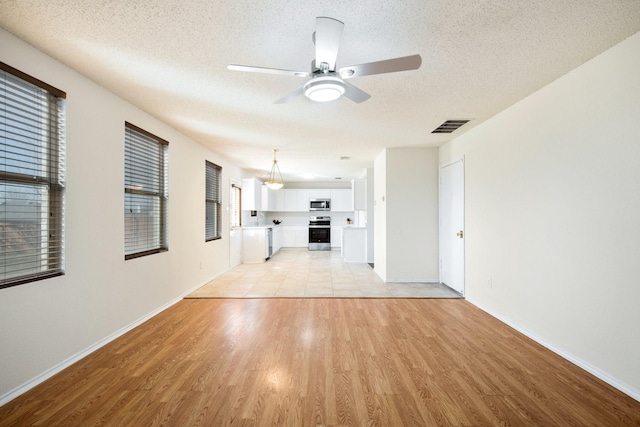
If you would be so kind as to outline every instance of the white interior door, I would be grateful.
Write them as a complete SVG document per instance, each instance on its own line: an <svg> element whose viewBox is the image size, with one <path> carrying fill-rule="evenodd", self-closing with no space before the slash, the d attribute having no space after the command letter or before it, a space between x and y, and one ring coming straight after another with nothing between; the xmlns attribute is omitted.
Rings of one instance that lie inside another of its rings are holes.
<svg viewBox="0 0 640 427"><path fill-rule="evenodd" d="M440 221L440 281L456 291L464 295L464 207L464 159L440 167L439 209Z"/></svg>

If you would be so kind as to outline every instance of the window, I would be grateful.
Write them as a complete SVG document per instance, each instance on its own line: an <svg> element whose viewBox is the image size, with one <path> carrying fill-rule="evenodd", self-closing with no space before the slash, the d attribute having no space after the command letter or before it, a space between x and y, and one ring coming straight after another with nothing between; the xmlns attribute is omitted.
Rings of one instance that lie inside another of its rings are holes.
<svg viewBox="0 0 640 427"><path fill-rule="evenodd" d="M64 155L65 141L65 93L0 62L0 289L64 274L64 197L65 175Z"/></svg>
<svg viewBox="0 0 640 427"><path fill-rule="evenodd" d="M232 184L231 191L231 213L230 217L231 221L230 225L232 228L241 226L241 187Z"/></svg>
<svg viewBox="0 0 640 427"><path fill-rule="evenodd" d="M205 241L215 240L221 238L221 223L220 219L221 213L221 196L220 185L221 167L205 160L206 183L205 196L206 215L205 230Z"/></svg>
<svg viewBox="0 0 640 427"><path fill-rule="evenodd" d="M129 123L125 123L125 178L124 201L125 227L125 259L130 259L161 252L168 250L167 233L168 191L168 142L161 139Z"/></svg>

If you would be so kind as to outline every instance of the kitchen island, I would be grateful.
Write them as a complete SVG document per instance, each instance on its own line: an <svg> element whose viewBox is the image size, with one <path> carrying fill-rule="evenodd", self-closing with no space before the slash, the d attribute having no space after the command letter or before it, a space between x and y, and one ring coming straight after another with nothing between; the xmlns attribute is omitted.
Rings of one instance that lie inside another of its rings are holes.
<svg viewBox="0 0 640 427"><path fill-rule="evenodd" d="M350 226L344 226L342 232L342 236L341 255L345 262L366 262L366 227Z"/></svg>
<svg viewBox="0 0 640 427"><path fill-rule="evenodd" d="M242 259L242 263L262 263L278 252L282 246L283 242L283 230L281 225L266 225L262 226L258 225L254 226L242 227L243 254Z"/></svg>

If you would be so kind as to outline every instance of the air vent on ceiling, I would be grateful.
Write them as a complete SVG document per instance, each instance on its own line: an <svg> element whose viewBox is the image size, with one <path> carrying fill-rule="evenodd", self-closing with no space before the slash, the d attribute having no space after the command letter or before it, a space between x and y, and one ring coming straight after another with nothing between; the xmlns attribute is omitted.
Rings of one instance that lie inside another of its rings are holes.
<svg viewBox="0 0 640 427"><path fill-rule="evenodd" d="M451 133L453 132L471 120L458 119L460 120L448 120L444 122L438 127L430 133Z"/></svg>

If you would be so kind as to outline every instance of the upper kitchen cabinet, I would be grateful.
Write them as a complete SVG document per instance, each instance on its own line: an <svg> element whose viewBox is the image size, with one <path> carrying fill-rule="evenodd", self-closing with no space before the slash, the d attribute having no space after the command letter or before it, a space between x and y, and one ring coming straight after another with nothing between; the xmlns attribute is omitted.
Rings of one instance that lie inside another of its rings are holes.
<svg viewBox="0 0 640 427"><path fill-rule="evenodd" d="M256 179L242 179L242 189L241 196L242 206L242 210L262 210L262 182Z"/></svg>
<svg viewBox="0 0 640 427"><path fill-rule="evenodd" d="M261 210L264 211L271 211L270 207L272 207L269 205L273 205L273 203L270 199L269 188L265 185L263 183L261 190Z"/></svg>
<svg viewBox="0 0 640 427"><path fill-rule="evenodd" d="M353 203L353 210L367 210L366 203L366 179L352 179Z"/></svg>
<svg viewBox="0 0 640 427"><path fill-rule="evenodd" d="M331 211L342 212L349 212L354 210L353 205L353 198L351 189L330 189L331 207Z"/></svg>
<svg viewBox="0 0 640 427"><path fill-rule="evenodd" d="M262 210L272 212L285 211L285 190L275 190L269 189L266 185L262 185Z"/></svg>
<svg viewBox="0 0 640 427"><path fill-rule="evenodd" d="M284 191L284 211L291 212L309 212L309 189L288 189Z"/></svg>
<svg viewBox="0 0 640 427"><path fill-rule="evenodd" d="M331 199L331 211L340 212L354 212L354 198L352 189L288 189L272 190L258 181L253 179L247 179L243 181L243 210L258 210L270 212L309 212L310 207L309 202L310 199Z"/></svg>
<svg viewBox="0 0 640 427"><path fill-rule="evenodd" d="M327 189L312 189L310 190L309 191L309 199L327 199L331 198L331 190Z"/></svg>

